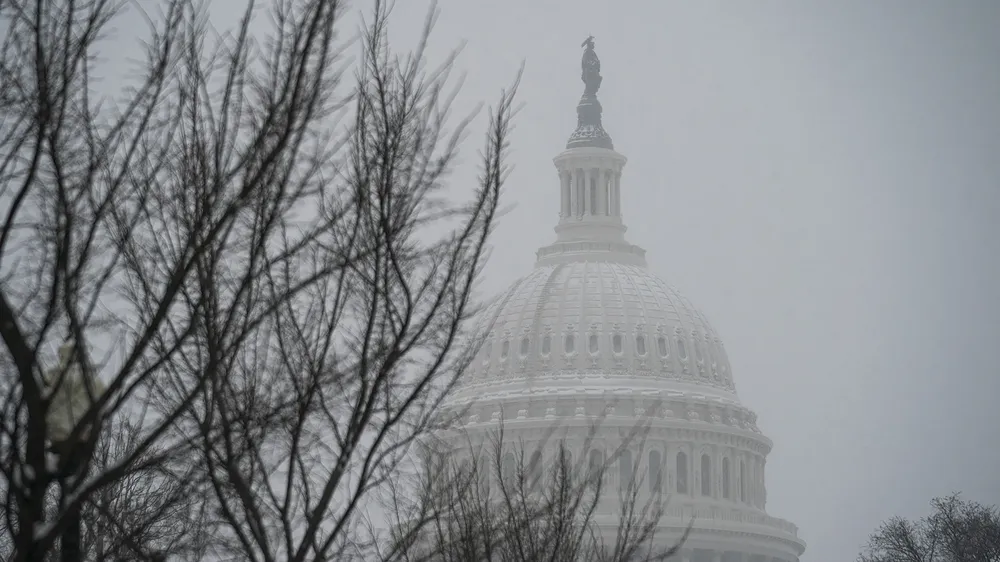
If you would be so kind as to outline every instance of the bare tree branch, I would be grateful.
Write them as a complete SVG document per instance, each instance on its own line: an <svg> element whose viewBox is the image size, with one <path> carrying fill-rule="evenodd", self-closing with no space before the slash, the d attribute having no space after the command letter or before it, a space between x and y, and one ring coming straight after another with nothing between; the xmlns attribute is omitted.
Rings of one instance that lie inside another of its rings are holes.
<svg viewBox="0 0 1000 562"><path fill-rule="evenodd" d="M209 24L207 5L197 0L165 0L148 11L124 0L3 0L0 15L7 32L0 49L0 322L3 406L0 416L0 463L6 518L4 530L16 560L42 560L58 551L85 515L81 556L99 559L155 559L328 560L375 550L361 526L363 509L377 492L390 486L418 437L442 425L439 407L470 358L464 326L475 310L471 291L481 270L507 170L506 158L516 80L492 111L479 182L468 201L454 203L443 190L470 117L450 128L452 56L436 69L427 67L422 44L406 59L392 54L387 41L388 6L377 1L362 39L363 55L351 85L336 32L343 11L339 1L278 0L262 7L250 0L232 33L220 33ZM93 99L104 35L129 10L139 10L148 25L140 74L115 100ZM251 25L266 9L271 34L259 42ZM63 403L83 405L71 415L53 418Z"/></svg>
<svg viewBox="0 0 1000 562"><path fill-rule="evenodd" d="M865 549L858 558L859 562L1000 562L1000 510L995 506L986 506L975 502L962 500L957 493L949 496L932 500L933 513L929 516L916 521L910 521L900 517L894 517L882 524L871 536Z"/></svg>

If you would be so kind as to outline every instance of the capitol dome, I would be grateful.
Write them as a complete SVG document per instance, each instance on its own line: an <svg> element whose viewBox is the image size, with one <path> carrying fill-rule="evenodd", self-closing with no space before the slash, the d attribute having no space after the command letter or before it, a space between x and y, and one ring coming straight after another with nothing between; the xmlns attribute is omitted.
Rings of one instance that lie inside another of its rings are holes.
<svg viewBox="0 0 1000 562"><path fill-rule="evenodd" d="M645 266L609 261L576 261L538 266L527 276L517 281L484 311L477 332L485 337L476 360L463 379L465 385L494 385L503 381L567 371L592 372L608 377L631 377L647 380L652 387L699 393L716 398L720 403L739 404L722 343L702 313L667 283L651 274Z"/></svg>
<svg viewBox="0 0 1000 562"><path fill-rule="evenodd" d="M629 466L609 469L605 476L610 489L622 487L630 466L640 467L650 476L637 501L666 502L656 538L670 545L680 537L692 518L696 522L678 558L685 562L797 562L805 547L794 524L766 513L765 466L773 443L758 429L756 414L739 401L724 344L703 314L670 285L649 271L643 249L626 240L621 208L624 156L617 152L601 120L601 106L596 97L600 66L589 39L583 62L585 92L577 107L578 123L563 152L554 158L560 196L555 241L538 249L534 270L514 283L481 311L474 341L480 346L447 404L465 415L455 446L456 455L473 454L464 444L482 442L503 423L506 442L543 449L542 465L554 462L555 453L544 446L553 426L565 429L559 440L575 459L611 459L613 451L627 451L613 462ZM610 494L594 518L613 534L621 513L618 494ZM641 423L648 427L642 443L630 443L628 434ZM601 420L595 434L587 420Z"/></svg>

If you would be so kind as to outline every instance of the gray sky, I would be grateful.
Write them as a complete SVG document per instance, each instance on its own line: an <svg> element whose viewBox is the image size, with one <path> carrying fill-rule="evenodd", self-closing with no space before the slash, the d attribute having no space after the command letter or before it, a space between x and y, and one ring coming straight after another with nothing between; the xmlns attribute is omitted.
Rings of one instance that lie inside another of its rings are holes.
<svg viewBox="0 0 1000 562"><path fill-rule="evenodd" d="M1000 210L1000 1L762 1L612 2L608 0L442 0L431 52L437 57L467 39L458 67L468 72L458 109L494 99L526 60L520 98L525 103L511 144L516 168L508 183L507 202L516 204L497 232L485 289L497 292L531 269L536 248L554 239L558 183L552 160L575 127L575 105L583 89L579 77L580 41L592 33L602 62L604 122L618 149L630 159L623 177L623 207L631 241L647 248L650 267L703 309L726 343L739 393L776 445L768 463L768 512L797 523L808 546L803 562L853 561L869 532L890 515L921 516L934 496L960 490L970 499L1000 504L1000 434L998 349L1000 345L1000 227L994 219ZM399 0L393 29L401 47L411 44L429 3L423 0ZM474 134L464 154L468 166L455 179L471 182L479 136Z"/></svg>
<svg viewBox="0 0 1000 562"><path fill-rule="evenodd" d="M621 182L629 241L646 247L651 270L682 291L705 312L725 342L741 399L759 414L761 429L776 443L767 465L768 513L796 522L808 546L803 562L853 561L868 534L890 515L922 516L932 497L958 491L975 500L1000 504L1000 433L998 349L1000 345L1000 228L994 220L1000 209L1000 1L758 1L439 0L441 13L429 52L433 61L467 40L458 67L468 72L455 112L496 100L524 60L526 65L519 97L524 103L511 144L516 169L508 182L507 202L516 205L498 229L484 290L494 294L531 269L536 248L551 241L558 208L558 181L552 160L575 127L575 105L581 93L580 42L592 33L602 62L604 122L618 149L630 159ZM413 47L429 3L425 0L398 0L392 31L397 49ZM483 120L474 125L455 184L472 186ZM224 28L243 1L219 0L212 13Z"/></svg>

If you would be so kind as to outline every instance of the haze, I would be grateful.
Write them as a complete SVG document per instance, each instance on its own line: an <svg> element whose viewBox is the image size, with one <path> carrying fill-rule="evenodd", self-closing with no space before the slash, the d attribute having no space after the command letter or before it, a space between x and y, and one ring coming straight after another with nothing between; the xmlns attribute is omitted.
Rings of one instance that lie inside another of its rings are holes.
<svg viewBox="0 0 1000 562"><path fill-rule="evenodd" d="M794 521L808 544L802 562L841 562L855 559L868 534L890 515L923 516L932 497L956 491L983 503L1000 503L1000 416L995 405L1000 386L995 350L1000 339L1000 230L995 221L1000 207L1000 3L986 1L778 2L639 2L524 0L501 2L442 0L431 47L432 61L466 40L458 67L468 72L456 109L460 114L481 100L492 101L526 61L519 97L524 104L512 142L514 170L507 185L507 202L515 205L496 233L484 291L493 294L531 270L536 248L551 241L558 210L558 178L551 162L575 127L581 40L593 33L602 64L604 124L628 162L622 180L623 210L631 241L646 248L651 270L679 289L707 314L726 344L741 400L759 414L761 430L776 443L767 463L768 513ZM397 2L393 32L402 46L414 45L428 2ZM472 183L475 144L470 144L456 183Z"/></svg>
<svg viewBox="0 0 1000 562"><path fill-rule="evenodd" d="M465 40L458 67L468 74L454 109L459 117L480 102L493 102L525 63L518 99L524 103L510 147L516 168L507 182L506 202L512 206L496 233L482 295L494 294L531 270L536 248L552 241L558 210L558 179L552 161L576 125L575 107L581 93L580 42L594 34L601 63L604 126L628 161L622 180L623 211L630 241L646 248L651 271L667 280L704 311L726 344L738 392L775 446L767 465L767 512L796 523L807 546L802 562L841 562L855 559L868 534L890 515L918 517L928 512L931 498L955 491L982 503L1000 503L1000 424L997 349L1000 338L1000 225L1000 3L988 1L779 2L552 0L441 0L428 57L437 62ZM430 4L424 0L398 0L391 29L397 52L414 47ZM452 185L461 190L475 185L475 156L484 122L474 124ZM243 1L215 1L212 18L223 28L242 11ZM356 2L351 10L368 10L368 3Z"/></svg>

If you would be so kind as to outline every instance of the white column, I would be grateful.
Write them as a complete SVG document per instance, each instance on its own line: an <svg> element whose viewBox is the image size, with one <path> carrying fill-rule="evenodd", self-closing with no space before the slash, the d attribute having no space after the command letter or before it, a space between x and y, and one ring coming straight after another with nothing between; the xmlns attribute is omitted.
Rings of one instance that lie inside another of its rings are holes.
<svg viewBox="0 0 1000 562"><path fill-rule="evenodd" d="M759 476L758 459L756 455L754 455L752 464L753 470L753 475L752 480L754 485L753 490L752 502L755 507L759 507L758 495L759 493Z"/></svg>
<svg viewBox="0 0 1000 562"><path fill-rule="evenodd" d="M757 464L758 474L757 478L758 482L758 487L756 499L758 508L763 508L763 497L765 481L764 482L763 463L763 458L758 458Z"/></svg>
<svg viewBox="0 0 1000 562"><path fill-rule="evenodd" d="M574 215L578 216L582 216L584 207L584 191L583 187L586 180L585 170L577 168L575 171L575 176L574 189L576 196L576 205L574 209Z"/></svg>
<svg viewBox="0 0 1000 562"><path fill-rule="evenodd" d="M609 171L609 183L608 187L609 191L609 215L614 216L618 215L617 214L616 192L615 171Z"/></svg>
<svg viewBox="0 0 1000 562"><path fill-rule="evenodd" d="M560 211L559 216L562 218L568 215L568 204L569 200L568 195L568 186L569 182L568 177L568 173L564 170L560 170L559 174L560 188L559 194L560 200Z"/></svg>
<svg viewBox="0 0 1000 562"><path fill-rule="evenodd" d="M598 186L599 214L604 215L608 215L609 213L608 201L609 193L608 187L609 175L607 170L602 170L599 176L600 177Z"/></svg>
<svg viewBox="0 0 1000 562"><path fill-rule="evenodd" d="M713 460L712 472L713 486L713 498L717 500L722 498L722 454L719 446L714 446L712 454Z"/></svg>
<svg viewBox="0 0 1000 562"><path fill-rule="evenodd" d="M760 477L760 508L764 509L766 505L766 459L762 457L760 463L760 468L761 472Z"/></svg>
<svg viewBox="0 0 1000 562"><path fill-rule="evenodd" d="M611 200L613 205L613 210L612 214L617 217L622 215L621 184L622 174L620 170L615 170L614 182L612 188Z"/></svg>
<svg viewBox="0 0 1000 562"><path fill-rule="evenodd" d="M569 189L570 203L568 216L572 217L576 215L576 209L578 196L576 188L576 185L578 177L578 173L576 169L571 169L569 172Z"/></svg>
<svg viewBox="0 0 1000 562"><path fill-rule="evenodd" d="M761 507L760 501L762 484L763 483L759 456L755 456L754 465L754 505L759 508Z"/></svg>
<svg viewBox="0 0 1000 562"><path fill-rule="evenodd" d="M572 214L571 208L572 200L571 188L572 184L572 174L570 170L566 170L564 173L564 187L565 191L564 195L565 199L565 216L568 217Z"/></svg>
<svg viewBox="0 0 1000 562"><path fill-rule="evenodd" d="M592 175L593 170L589 168L584 169L583 198L583 210L582 214L586 216L592 214L590 191L591 193Z"/></svg>
<svg viewBox="0 0 1000 562"><path fill-rule="evenodd" d="M739 451L736 463L737 480L738 484L737 489L737 501L741 503L746 503L747 493L745 488L747 484L745 478L747 472L745 466L745 458L742 451Z"/></svg>
<svg viewBox="0 0 1000 562"><path fill-rule="evenodd" d="M597 197L594 196L594 190L597 189L597 171L592 167L587 175L587 215L597 215L597 208L595 205L597 202Z"/></svg>
<svg viewBox="0 0 1000 562"><path fill-rule="evenodd" d="M701 455L700 451L696 451L691 457L692 467L693 469L691 477L691 481L693 485L692 496L697 497L702 497L701 491Z"/></svg>
<svg viewBox="0 0 1000 562"><path fill-rule="evenodd" d="M661 473L663 476L662 489L664 497L668 494L675 495L677 492L677 476L674 472L674 466L673 455L677 454L672 445L668 442L663 448L663 460L660 466Z"/></svg>

